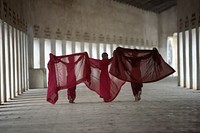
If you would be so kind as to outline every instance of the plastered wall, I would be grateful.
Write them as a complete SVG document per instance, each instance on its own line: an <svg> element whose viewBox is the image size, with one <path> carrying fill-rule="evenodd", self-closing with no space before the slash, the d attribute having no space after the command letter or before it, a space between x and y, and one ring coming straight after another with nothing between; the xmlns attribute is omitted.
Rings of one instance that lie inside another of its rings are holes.
<svg viewBox="0 0 200 133"><path fill-rule="evenodd" d="M23 5L25 10L24 15L28 23L28 28L33 28L34 36L48 38L60 38L64 39L91 42L103 42L125 44L150 45L154 45L157 46L158 34L158 15L154 13L145 11L126 5L115 2L111 0L48 0L26 0Z"/></svg>
<svg viewBox="0 0 200 133"><path fill-rule="evenodd" d="M28 35L29 53L29 67L32 68L33 66L33 49L32 51L34 37L56 39L74 41L98 43L103 43L131 45L143 47L158 47L161 54L166 60L166 42L167 36L171 35L177 30L176 25L176 8L170 9L160 14L157 14L152 12L146 11L110 0L1 0L6 2L10 7L18 13L19 18L24 19L25 23L26 31ZM8 20L8 21L12 22L12 19ZM29 77L32 77L31 73Z"/></svg>
<svg viewBox="0 0 200 133"><path fill-rule="evenodd" d="M173 36L173 34L177 32L177 7L173 7L159 14L159 25L158 30L159 28L158 36L159 40L158 38L159 46L158 44L159 51L166 62L167 58L167 40L168 36Z"/></svg>

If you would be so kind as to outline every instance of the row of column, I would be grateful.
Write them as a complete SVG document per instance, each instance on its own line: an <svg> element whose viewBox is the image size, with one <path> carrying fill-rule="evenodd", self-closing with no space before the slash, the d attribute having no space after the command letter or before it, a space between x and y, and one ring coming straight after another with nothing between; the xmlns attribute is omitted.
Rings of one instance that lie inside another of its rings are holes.
<svg viewBox="0 0 200 133"><path fill-rule="evenodd" d="M200 40L200 27L198 27L196 28L190 29L186 31L182 32L181 31L178 35L178 61L179 67L178 71L179 75L178 81L178 85L184 87L192 89L200 89L200 46L199 48Z"/></svg>
<svg viewBox="0 0 200 133"><path fill-rule="evenodd" d="M76 53L83 52L87 52L91 58L100 59L101 59L101 54L106 51L111 59L113 51L119 46L122 47L131 48L146 49L150 49L153 47L141 47L133 45L112 44L106 44L102 43L96 44L98 43L79 42L74 41L60 40L50 39L34 38L33 46L32 51L33 49L33 68L46 68L49 60L49 53L51 53L58 56L61 55L71 54Z"/></svg>
<svg viewBox="0 0 200 133"><path fill-rule="evenodd" d="M2 20L0 20L0 84L0 104L4 104L3 103L12 99L25 91L29 89L28 81L29 77L28 70L28 48L27 37L26 33L23 32L13 27Z"/></svg>
<svg viewBox="0 0 200 133"><path fill-rule="evenodd" d="M47 83L48 83L48 71L47 66L49 59L49 54L51 53L58 56L61 55L73 54L74 53L87 52L89 56L90 57L96 59L101 59L101 55L103 52L107 52L110 59L112 56L113 51L118 47L118 46L127 48L148 49L152 49L153 45L152 47L140 47L135 45L131 45L113 44L96 43L82 42L73 41L63 40L48 39L38 38L34 38L33 41L33 45L31 49L32 50L31 53L33 54L28 56L32 57L30 64L32 64L32 67L29 68L38 69L42 69L46 68L46 79L44 85ZM41 78L44 76L40 75L39 77Z"/></svg>

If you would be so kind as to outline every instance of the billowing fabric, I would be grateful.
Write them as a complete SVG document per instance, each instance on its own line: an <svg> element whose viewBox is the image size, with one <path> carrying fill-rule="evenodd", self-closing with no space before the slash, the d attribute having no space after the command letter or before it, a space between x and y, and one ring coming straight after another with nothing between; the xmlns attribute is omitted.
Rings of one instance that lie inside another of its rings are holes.
<svg viewBox="0 0 200 133"><path fill-rule="evenodd" d="M115 77L109 73L108 73L110 69L110 64L111 66L112 59L105 59L101 60L95 59L90 58L91 77L90 75L90 77L91 81L89 85L88 82L85 82L86 86L97 93L102 99L103 97L104 102L109 102L113 101L118 94L122 86L125 82Z"/></svg>
<svg viewBox="0 0 200 133"><path fill-rule="evenodd" d="M113 59L105 59L101 60L95 59L90 58L91 75L90 80L91 78L91 81L89 85L88 82L85 82L86 86L97 93L102 99L103 97L104 102L109 102L113 101L118 94L122 86L125 82L117 78L109 73L110 67L112 60Z"/></svg>
<svg viewBox="0 0 200 133"><path fill-rule="evenodd" d="M87 53L76 53L78 54L74 54L62 56L55 56L52 54L50 54L50 60L48 64L49 74L48 88L47 97L47 101L53 104L55 104L58 99L58 91L62 89L68 89L68 91L67 95L74 100L75 100L76 96L76 85L82 82L84 82L89 89L96 92L105 102L110 102L115 99L115 98L118 94L121 88L121 87L125 82L115 77L109 73L108 74L110 67L112 60L113 59L105 59L101 60L89 58Z"/></svg>
<svg viewBox="0 0 200 133"><path fill-rule="evenodd" d="M157 81L166 77L175 72L175 70L166 63L158 52L156 48L152 50L142 50L123 48L119 47L114 51L113 55L113 59L111 67L109 72L113 75L122 80L130 82L139 83L147 83Z"/></svg>
<svg viewBox="0 0 200 133"><path fill-rule="evenodd" d="M139 50L127 49L118 47L114 52L112 59L105 59L101 60L89 58L87 52L68 55L60 56L55 56L52 54L50 54L50 60L48 64L49 73L47 97L47 101L53 104L55 104L58 99L58 91L62 89L68 89L68 96L74 100L76 97L76 92L75 94L76 87L79 83L84 82L89 89L96 92L105 102L110 102L114 100L118 94L121 89L122 85L127 81L136 84L146 83L151 82L157 81L175 72L173 68L168 65L162 58L156 49L152 50Z"/></svg>
<svg viewBox="0 0 200 133"><path fill-rule="evenodd" d="M72 89L78 84L86 81L90 82L90 71L89 58L87 53L85 51L84 53L80 53L68 55L60 56L55 56L52 54L50 54L50 59L48 63L49 74L48 81L47 101L53 104L55 104L58 99L58 91L62 89ZM74 93L74 97L75 99L75 95Z"/></svg>

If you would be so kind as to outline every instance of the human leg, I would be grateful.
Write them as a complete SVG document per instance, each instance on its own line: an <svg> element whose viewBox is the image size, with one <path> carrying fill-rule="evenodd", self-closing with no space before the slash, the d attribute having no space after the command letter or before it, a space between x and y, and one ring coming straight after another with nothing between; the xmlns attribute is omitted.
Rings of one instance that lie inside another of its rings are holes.
<svg viewBox="0 0 200 133"><path fill-rule="evenodd" d="M69 88L67 91L67 92L69 103L74 103L74 101L76 97L76 85L75 87Z"/></svg>
<svg viewBox="0 0 200 133"><path fill-rule="evenodd" d="M133 94L135 98L135 102L139 101L140 100L141 100L142 89L143 85L142 83L135 83L131 82L131 86Z"/></svg>

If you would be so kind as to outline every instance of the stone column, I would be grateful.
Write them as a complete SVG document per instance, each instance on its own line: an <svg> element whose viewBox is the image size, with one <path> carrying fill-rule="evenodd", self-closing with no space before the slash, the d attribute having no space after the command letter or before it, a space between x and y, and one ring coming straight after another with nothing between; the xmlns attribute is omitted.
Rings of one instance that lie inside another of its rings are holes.
<svg viewBox="0 0 200 133"><path fill-rule="evenodd" d="M12 66L12 75L11 73L12 81L12 87L11 85L12 90L12 94L11 98L14 98L15 96L15 81L16 83L15 79L16 81L15 76L15 53L14 49L15 51L14 42L14 29L15 28L11 27L10 32L10 37L11 41L10 39L11 44L11 48L12 46L11 51L12 49L11 54L12 58L11 62Z"/></svg>
<svg viewBox="0 0 200 133"><path fill-rule="evenodd" d="M177 66L178 70L177 68L178 79L176 80L178 80L177 85L180 86L181 86L181 81L182 83L181 78L181 74L180 76L181 70L180 72L180 67L182 67L180 64L180 59L181 61L180 55L180 51L181 53L180 48L180 42L182 42L181 38L182 40L182 37L178 31L177 38Z"/></svg>
<svg viewBox="0 0 200 133"><path fill-rule="evenodd" d="M45 51L44 53L45 49L44 44L44 39L42 38L41 37L39 41L40 47L40 68L45 68Z"/></svg>
<svg viewBox="0 0 200 133"><path fill-rule="evenodd" d="M84 49L85 44L83 44L85 43L81 41L80 43L81 47L81 52L86 52Z"/></svg>
<svg viewBox="0 0 200 133"><path fill-rule="evenodd" d="M66 40L62 40L62 55L66 55Z"/></svg>
<svg viewBox="0 0 200 133"><path fill-rule="evenodd" d="M10 84L10 80L11 82L10 75L10 69L11 71L10 66L10 48L9 44L10 46L9 41L9 25L8 27L7 23L3 22L3 26L2 30L3 28L2 32L3 31L2 35L3 33L2 39L4 40L3 43L4 47L3 51L4 51L6 52L2 54L6 55L4 57L4 61L3 66L4 64L4 68L5 74L4 72L5 88L5 101L8 101L10 98L10 91L11 93Z"/></svg>
<svg viewBox="0 0 200 133"><path fill-rule="evenodd" d="M22 84L22 92L25 92L25 68L24 63L25 65L24 56L24 38L22 30L20 33L21 42L20 40L21 52L21 76L22 74L21 78L22 82L21 80Z"/></svg>
<svg viewBox="0 0 200 133"><path fill-rule="evenodd" d="M196 35L197 31L196 33L197 28L193 28L191 31L192 39L192 44L191 42L192 47L191 45L192 49L192 55L191 59L192 57L191 61L192 59L192 64L190 65L192 65L191 69L192 67L192 76L191 74L192 78L192 81L191 88L195 89L196 91L197 87L197 33Z"/></svg>
<svg viewBox="0 0 200 133"><path fill-rule="evenodd" d="M6 72L7 80L6 78L8 86L7 92L8 90L7 100L9 100L12 96L12 92L11 85L12 87L11 81L11 77L12 79L11 74L11 53L10 38L10 28L8 24L6 24L7 31L6 35L7 33L7 69L6 67L7 74Z"/></svg>
<svg viewBox="0 0 200 133"><path fill-rule="evenodd" d="M89 55L87 56L92 57L92 44L93 43L89 42Z"/></svg>
<svg viewBox="0 0 200 133"><path fill-rule="evenodd" d="M192 30L190 26L189 33L189 80L190 84L189 88L192 89L193 87L193 72L192 59L193 61L192 56Z"/></svg>
<svg viewBox="0 0 200 133"><path fill-rule="evenodd" d="M200 45L199 47L200 43L200 27L197 27L197 33L196 31L197 35L197 49L196 47L197 51L197 89L200 90L200 68L199 70L200 66Z"/></svg>
<svg viewBox="0 0 200 133"><path fill-rule="evenodd" d="M1 103L4 103L6 100L6 79L5 81L6 77L5 68L5 62L6 64L5 59L5 39L0 40L2 41L2 44L1 49L2 49L1 53L2 51L1 56L2 54L1 60L2 58L1 64L2 62L1 69L1 76L2 74L1 79L2 77L1 82L2 80L1 85L1 92L0 90L1 94ZM1 21L1 29L2 37L3 39L5 35L4 34L4 23L5 22Z"/></svg>
<svg viewBox="0 0 200 133"><path fill-rule="evenodd" d="M21 52L21 34L19 30L17 31L18 45L17 43L18 51L18 70L19 76L18 74L19 78L18 76L19 80L18 79L19 82L19 86L18 90L19 88L18 93L21 94L22 92L22 67Z"/></svg>
<svg viewBox="0 0 200 133"><path fill-rule="evenodd" d="M15 91L14 95L17 96L18 94L19 83L18 74L19 74L18 71L18 42L17 35L17 31L18 30L14 29L14 56L15 54L14 58L15 56L14 60L15 64L14 62L15 71L14 69L15 77L15 84L14 91Z"/></svg>
<svg viewBox="0 0 200 133"><path fill-rule="evenodd" d="M71 42L72 46L72 54L75 53L75 41L73 41Z"/></svg>
<svg viewBox="0 0 200 133"><path fill-rule="evenodd" d="M96 48L97 52L97 59L100 59L100 46L98 42L96 46L98 47L96 47L97 49Z"/></svg>
<svg viewBox="0 0 200 133"><path fill-rule="evenodd" d="M183 62L183 67L182 65L183 69L183 78L184 76L183 81L183 87L186 87L186 54L185 41L185 32L182 32L182 38L183 44L182 48L183 46L183 51L180 51L183 53L183 57L179 57L182 58Z"/></svg>
<svg viewBox="0 0 200 133"><path fill-rule="evenodd" d="M55 39L51 39L51 53L55 55L56 53L56 45L55 47L56 43L55 45Z"/></svg>
<svg viewBox="0 0 200 133"><path fill-rule="evenodd" d="M29 63L28 61L29 67L30 68L34 68L34 58L33 54L34 56L33 50L34 52L33 41L34 40L33 27L31 26L30 25L27 29L28 41L27 39L28 43L28 53L29 61L28 59ZM17 39L17 35L16 33L16 37Z"/></svg>
<svg viewBox="0 0 200 133"><path fill-rule="evenodd" d="M27 51L28 53L27 49L28 51L27 47L27 43L26 39L27 41L26 35L27 34L23 33L24 41L24 46L23 51L24 49L24 56L23 54L24 58L24 74L25 78L24 81L25 87L25 91L28 90L28 84L27 86L28 77L27 72L28 74L28 62L27 57L28 59Z"/></svg>

